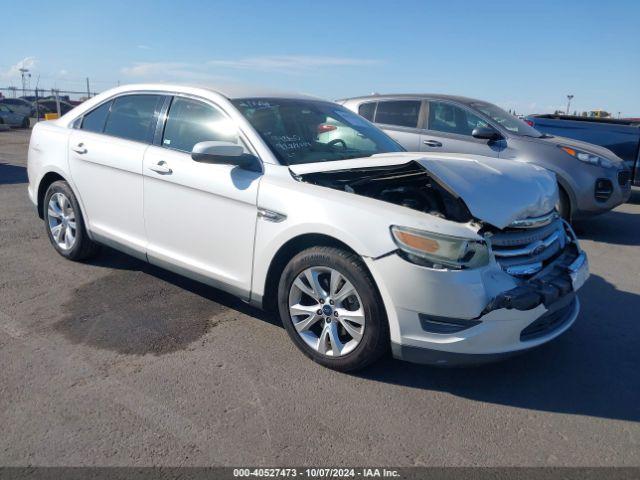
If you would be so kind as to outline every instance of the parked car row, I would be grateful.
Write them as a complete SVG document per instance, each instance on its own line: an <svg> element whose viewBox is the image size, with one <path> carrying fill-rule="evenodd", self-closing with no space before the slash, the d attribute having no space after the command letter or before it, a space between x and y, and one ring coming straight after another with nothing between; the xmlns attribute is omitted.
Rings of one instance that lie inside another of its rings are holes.
<svg viewBox="0 0 640 480"><path fill-rule="evenodd" d="M606 212L627 201L631 193L631 170L621 159L610 150L590 143L543 133L493 104L479 100L456 96L426 95L379 95L346 99L337 101L346 107L373 122L409 151L460 153L474 154L520 161L540 166L555 173L559 186L558 210L565 219L569 220ZM636 131L636 145L635 156L640 132Z"/></svg>
<svg viewBox="0 0 640 480"><path fill-rule="evenodd" d="M6 125L10 127L28 128L30 124L29 116L20 113L16 113L13 109L1 103L0 104L0 125Z"/></svg>
<svg viewBox="0 0 640 480"><path fill-rule="evenodd" d="M28 160L29 193L56 252L71 260L83 260L97 254L99 244L111 245L136 257L235 294L255 306L276 311L296 347L321 365L344 371L362 369L390 349L395 357L411 361L451 365L494 360L541 345L566 331L578 316L580 305L576 292L588 278L588 262L569 223L558 217L560 173L567 170L579 178L570 214L598 211L578 186L599 175L616 181L606 205L623 201L626 194L616 180L622 162L603 149L591 154L611 164L586 161L578 155L588 147L563 139L554 141L489 104L455 97L370 97L344 101L345 106L307 96L266 93L254 90L226 91L180 86L150 84L120 87L100 94L55 121L37 123L31 136ZM395 140L371 122L379 123Z"/></svg>
<svg viewBox="0 0 640 480"><path fill-rule="evenodd" d="M604 147L612 152L624 161L631 175L631 183L640 186L640 119L630 119L626 120L618 119L585 117L562 115L532 115L525 118L527 123L541 132L552 135L566 136Z"/></svg>
<svg viewBox="0 0 640 480"><path fill-rule="evenodd" d="M67 101L59 99L58 101L52 97L47 97L36 100L30 100L26 98L0 98L0 105L5 113L9 113L19 115L27 118L26 123L22 117L15 125L15 118L11 123L7 123L13 126L20 126L24 123L28 126L28 119L37 117L42 118L48 113L58 113L58 104L60 108L60 114L64 115L78 105Z"/></svg>

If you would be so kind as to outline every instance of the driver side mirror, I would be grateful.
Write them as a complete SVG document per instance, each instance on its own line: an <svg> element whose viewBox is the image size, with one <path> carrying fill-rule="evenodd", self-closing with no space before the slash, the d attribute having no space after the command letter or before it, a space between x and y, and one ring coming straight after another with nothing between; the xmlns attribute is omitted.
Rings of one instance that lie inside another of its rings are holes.
<svg viewBox="0 0 640 480"><path fill-rule="evenodd" d="M212 164L225 164L237 166L245 170L259 172L263 171L259 160L256 156L250 154L244 153L244 148L240 145L232 142L214 141L206 141L195 144L192 150L191 156L194 161Z"/></svg>
<svg viewBox="0 0 640 480"><path fill-rule="evenodd" d="M474 138L483 139L494 141L502 138L502 135L498 131L488 125L487 127L477 127L472 131L472 135Z"/></svg>

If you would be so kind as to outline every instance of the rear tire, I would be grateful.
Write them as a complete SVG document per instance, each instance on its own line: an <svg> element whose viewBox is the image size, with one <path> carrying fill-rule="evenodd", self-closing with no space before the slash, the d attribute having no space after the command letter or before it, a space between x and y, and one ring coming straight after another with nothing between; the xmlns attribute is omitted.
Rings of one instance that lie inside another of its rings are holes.
<svg viewBox="0 0 640 480"><path fill-rule="evenodd" d="M58 253L68 259L75 261L85 260L94 256L99 250L99 245L92 241L87 234L83 217L77 199L66 181L56 181L51 184L45 193L43 206L44 220L48 238Z"/></svg>
<svg viewBox="0 0 640 480"><path fill-rule="evenodd" d="M282 273L278 288L278 309L282 322L295 345L306 355L317 363L332 369L345 372L362 369L382 356L389 348L388 323L383 303L373 280L360 257L344 250L331 247L312 247L301 252L291 259ZM316 280L314 289L307 275ZM314 295L319 289L320 295Z"/></svg>
<svg viewBox="0 0 640 480"><path fill-rule="evenodd" d="M21 128L26 129L28 129L30 126L30 121L29 117L25 117L23 120L22 125L21 123Z"/></svg>

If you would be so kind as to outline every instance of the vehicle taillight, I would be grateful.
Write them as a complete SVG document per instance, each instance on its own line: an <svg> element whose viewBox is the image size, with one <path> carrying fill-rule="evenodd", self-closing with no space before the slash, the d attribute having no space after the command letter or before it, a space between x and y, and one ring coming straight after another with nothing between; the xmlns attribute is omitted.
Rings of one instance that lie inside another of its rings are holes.
<svg viewBox="0 0 640 480"><path fill-rule="evenodd" d="M320 124L317 128L317 133L320 134L329 132L337 129L338 128L334 125L326 124Z"/></svg>
<svg viewBox="0 0 640 480"><path fill-rule="evenodd" d="M526 119L524 120L529 126L533 127L534 126L534 122L531 120Z"/></svg>

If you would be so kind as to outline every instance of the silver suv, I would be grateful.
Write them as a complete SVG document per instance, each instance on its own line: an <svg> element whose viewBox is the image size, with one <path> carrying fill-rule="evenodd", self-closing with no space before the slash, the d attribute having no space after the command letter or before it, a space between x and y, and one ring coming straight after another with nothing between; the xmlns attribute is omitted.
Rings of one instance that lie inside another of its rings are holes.
<svg viewBox="0 0 640 480"><path fill-rule="evenodd" d="M555 172L560 188L559 212L567 219L575 219L605 212L627 201L631 192L629 173L622 160L606 148L571 139L543 134L516 117L488 102L457 96L426 94L400 94L396 95L378 95L338 100L341 104L376 124L409 151L459 153L477 154L521 161L538 165Z"/></svg>

